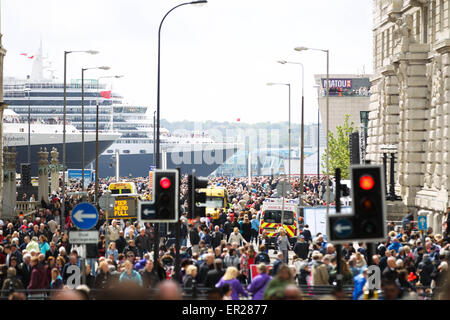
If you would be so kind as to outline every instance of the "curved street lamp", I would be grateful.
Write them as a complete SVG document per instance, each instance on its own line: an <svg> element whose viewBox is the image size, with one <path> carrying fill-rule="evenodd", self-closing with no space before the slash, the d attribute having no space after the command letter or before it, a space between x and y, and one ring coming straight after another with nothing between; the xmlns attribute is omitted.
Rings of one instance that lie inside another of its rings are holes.
<svg viewBox="0 0 450 320"><path fill-rule="evenodd" d="M99 148L99 104L98 100L99 92L98 93L99 87L99 83L100 79L113 78L121 78L124 76L122 75L114 75L112 76L102 76L97 78L97 91L96 112L96 147L95 168L95 203L98 210L98 197L99 191L98 172L98 168Z"/></svg>
<svg viewBox="0 0 450 320"><path fill-rule="evenodd" d="M174 10L182 6L189 5L202 5L207 3L207 0L201 0L199 1L195 1L183 3L176 6L169 10L164 16L160 23L158 33L158 56L157 79L157 99L156 122L156 145L155 149L157 154L154 154L155 160L155 165L157 169L161 169L160 158L160 57L161 31L163 23L168 15ZM156 257L156 252L159 250L155 250L155 259Z"/></svg>
<svg viewBox="0 0 450 320"><path fill-rule="evenodd" d="M63 166L62 189L62 196L61 207L60 226L62 233L65 227L65 183L66 161L66 117L67 95L67 87L66 83L67 71L67 55L71 53L87 53L93 55L99 54L99 51L93 50L86 50L84 51L64 51L64 86L63 90L64 94L63 93L64 98L63 115Z"/></svg>
<svg viewBox="0 0 450 320"><path fill-rule="evenodd" d="M326 65L327 69L326 86L326 172L327 181L326 186L327 195L326 204L326 211L328 217L329 211L330 196L329 181L330 183L329 176L329 134L328 136L329 128L329 50L325 49L310 48L302 46L294 48L295 51L304 51L309 50L325 52L326 54ZM318 157L320 153L319 151Z"/></svg>
<svg viewBox="0 0 450 320"><path fill-rule="evenodd" d="M302 199L304 188L304 66L302 63L298 62L290 62L283 60L281 60L277 62L284 65L287 64L292 64L299 65L301 66L302 74L302 92L301 115L301 132L300 155L300 194L299 201L300 205L303 205L303 199Z"/></svg>
<svg viewBox="0 0 450 320"><path fill-rule="evenodd" d="M161 169L160 156L160 54L161 32L162 26L164 21L169 14L174 10L182 6L189 5L197 5L206 4L208 0L201 0L199 1L195 1L183 3L178 5L174 7L166 13L160 23L158 33L158 56L157 79L157 93L156 128L156 144L155 148L156 154L154 154L155 164L157 169ZM154 243L155 241L154 254L154 262L159 258L158 254L159 250L159 225L157 222L155 225L155 236ZM175 263L176 267L175 272L175 278L180 279L179 261L178 260L180 255L176 254L176 259ZM179 244L177 241L176 246L176 252L179 253ZM179 229L179 221L176 228ZM155 136L154 138L154 144L155 142ZM154 270L156 271L156 267Z"/></svg>

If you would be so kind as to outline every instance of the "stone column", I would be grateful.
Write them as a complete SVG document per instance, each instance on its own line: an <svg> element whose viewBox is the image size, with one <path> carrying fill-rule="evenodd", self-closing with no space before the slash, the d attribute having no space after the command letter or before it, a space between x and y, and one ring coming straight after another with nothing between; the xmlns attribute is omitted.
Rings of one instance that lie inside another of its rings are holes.
<svg viewBox="0 0 450 320"><path fill-rule="evenodd" d="M10 185L9 183L11 197L10 202L11 208L15 208L12 214L15 215L15 211L17 199L16 192L17 192L16 177L16 159L17 153L15 147L12 147L10 154L9 165L9 177Z"/></svg>
<svg viewBox="0 0 450 320"><path fill-rule="evenodd" d="M399 82L399 132L398 165L399 176L398 181L401 187L401 194L404 204L413 208L416 204L416 194L421 188L423 184L423 173L425 169L424 163L425 157L425 134L427 114L428 90L426 72L426 66L429 49L427 45L421 44L409 44L409 51L398 55L394 63Z"/></svg>
<svg viewBox="0 0 450 320"><path fill-rule="evenodd" d="M47 201L48 201L49 193L49 181L48 177L49 170L48 157L48 153L46 148L45 147L43 151L42 147L38 153L39 162L38 163L38 177L39 181L38 192L38 196L37 201L41 201L42 197Z"/></svg>
<svg viewBox="0 0 450 320"><path fill-rule="evenodd" d="M435 212L445 213L449 203L449 159L449 141L448 137L449 119L448 115L449 111L450 97L450 41L446 40L436 45L436 52L430 59L428 66L429 88L430 97L429 106L427 110L426 118L425 153L426 151L424 174L424 182L423 187L417 194L416 203L419 207L432 210Z"/></svg>
<svg viewBox="0 0 450 320"><path fill-rule="evenodd" d="M16 169L15 158L16 154L14 149L10 151L5 147L3 151L3 189L2 196L3 194L2 203L2 217L13 217L15 213L16 199Z"/></svg>
<svg viewBox="0 0 450 320"><path fill-rule="evenodd" d="M3 151L2 158L3 158L2 165L3 176L2 181L2 217L8 217L9 215L10 210L8 210L9 206L9 202L8 202L11 197L10 194L10 189L8 181L9 181L9 174L8 170L9 160L9 154L8 149L6 146Z"/></svg>
<svg viewBox="0 0 450 320"><path fill-rule="evenodd" d="M60 167L58 157L59 157L59 153L56 148L53 148L51 152L51 162L49 166L49 168L51 179L51 193L56 192L54 193L58 193L59 189L59 171Z"/></svg>

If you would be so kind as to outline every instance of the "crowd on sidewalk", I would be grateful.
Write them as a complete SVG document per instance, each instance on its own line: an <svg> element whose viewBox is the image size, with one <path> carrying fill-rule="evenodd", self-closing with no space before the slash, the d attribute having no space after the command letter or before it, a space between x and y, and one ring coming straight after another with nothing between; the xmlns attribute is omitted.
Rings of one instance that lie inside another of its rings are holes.
<svg viewBox="0 0 450 320"><path fill-rule="evenodd" d="M87 245L84 253L82 246L71 244L66 231L76 230L70 219L70 211L79 201L74 197L66 197L64 222L61 221L61 198L55 194L48 199L41 199L42 207L33 217L20 215L12 219L0 220L0 283L3 296L15 297L14 291L27 288L35 293L49 289L62 289L73 281L73 265L83 270L86 287L92 290L114 288L120 285L131 285L144 289L151 289L158 298L166 288L175 295L181 294L180 288L209 287L210 299L300 299L305 297L300 288L315 286L335 286L334 298L342 297L339 284L353 287L353 299L364 299L367 291L369 263L380 267L383 298L388 299L424 298L424 293L432 293L436 296L450 298L450 291L447 272L450 253L446 218L440 233L428 229L423 243L419 233L412 228L412 215L406 216L401 226L388 225L389 235L386 241L377 244L372 255L364 243L350 243L342 246L341 273L344 277L338 282L337 257L336 246L328 242L323 234L312 234L306 224L301 235L292 243L282 229L277 237L275 251L270 251L265 238L259 232L259 216L264 200L274 195L278 179L269 177L254 177L250 186L247 179L221 177L209 179L211 185L226 187L231 204L229 210L221 210L217 219L208 216L193 220L187 218L186 180L184 176L182 185L181 238L180 245L181 273L179 282L174 281L175 248L173 228L163 236L158 248L157 260L153 259L156 230L154 225L131 220L118 220L106 221L102 210L96 228L100 232L97 245ZM325 179L306 178L304 182L305 192L311 205L324 204ZM141 194L145 194L147 186L144 178L135 179ZM300 190L298 179L293 179L293 198L298 197ZM112 180L101 180L102 191ZM77 190L80 186L75 182L70 189ZM91 184L87 190L94 190Z"/></svg>

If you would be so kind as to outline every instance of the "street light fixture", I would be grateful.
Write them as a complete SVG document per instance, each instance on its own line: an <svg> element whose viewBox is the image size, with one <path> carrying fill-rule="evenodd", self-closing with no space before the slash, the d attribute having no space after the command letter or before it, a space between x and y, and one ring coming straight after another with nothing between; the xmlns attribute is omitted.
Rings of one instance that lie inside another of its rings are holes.
<svg viewBox="0 0 450 320"><path fill-rule="evenodd" d="M163 23L167 16L174 10L182 6L189 5L197 5L206 4L208 0L200 0L196 1L186 2L178 5L169 10L164 16L160 23L158 33L158 51L157 82L157 93L156 128L156 154L153 156L157 158L155 162L157 169L161 169L160 154L160 70L161 54L160 56L161 48L161 31ZM155 223L155 237L154 241L155 245L154 250L154 261L157 261L159 257L159 224ZM175 278L179 280L180 278L179 262L178 259L179 245L177 241L176 248L176 259L175 263L176 267L175 272ZM179 221L176 227L179 228Z"/></svg>
<svg viewBox="0 0 450 320"><path fill-rule="evenodd" d="M319 104L320 88L322 88L318 85L317 85L313 87L317 89L317 104L318 108L317 117L317 127L318 125L317 132L317 153L317 179L320 180L320 111Z"/></svg>
<svg viewBox="0 0 450 320"><path fill-rule="evenodd" d="M67 55L71 53L87 53L93 55L100 53L94 50L86 50L84 51L64 51L64 96L63 119L63 166L62 189L61 213L60 219L61 231L64 231L65 223L65 183L66 161L66 117L67 95L67 87L66 83L67 71Z"/></svg>
<svg viewBox="0 0 450 320"><path fill-rule="evenodd" d="M330 182L329 177L329 119L329 50L325 49L321 49L311 48L301 46L293 49L298 52L309 50L325 52L326 54L326 65L327 69L326 88L326 171L327 169L326 175L327 179L326 188L327 194L326 207L327 217L329 213L330 194L329 185Z"/></svg>
<svg viewBox="0 0 450 320"><path fill-rule="evenodd" d="M81 99L82 97L82 137L81 164L82 169L81 186L83 192L84 190L84 181L85 175L84 177L85 161L85 150L84 131L85 133L84 126L84 72L87 70L97 69L104 70L108 70L111 68L107 66L99 66L101 67L97 67L83 68L81 69L82 73L82 82L81 86L82 92Z"/></svg>
<svg viewBox="0 0 450 320"><path fill-rule="evenodd" d="M99 149L99 103L98 99L99 95L98 89L99 91L99 83L100 79L113 78L121 78L124 76L122 75L116 75L112 76L102 76L97 78L97 88L96 115L96 147L95 168L95 203L98 209L98 205L99 183L98 178L99 176L98 171Z"/></svg>
<svg viewBox="0 0 450 320"><path fill-rule="evenodd" d="M289 160L288 169L288 178L290 182L291 176L291 84L289 83L273 83L271 82L266 84L269 86L282 85L288 86L289 90L289 111L288 130L288 162Z"/></svg>
<svg viewBox="0 0 450 320"><path fill-rule="evenodd" d="M160 65L161 57L160 53L161 45L161 31L163 23L167 16L174 10L182 6L189 5L203 5L207 3L207 0L200 0L198 1L193 1L180 4L176 6L171 9L166 13L161 21L159 26L158 37L158 51L157 84L157 99L156 122L156 148L155 146L156 154L153 154L156 158L155 164L157 169L161 169L160 156ZM155 250L155 260L157 257L157 250Z"/></svg>
<svg viewBox="0 0 450 320"><path fill-rule="evenodd" d="M298 62L289 62L285 60L280 60L277 62L284 65L287 64L292 64L299 65L301 66L302 74L302 92L301 115L301 133L300 156L300 197L299 201L300 205L303 205L303 201L302 199L304 187L304 66L302 63Z"/></svg>

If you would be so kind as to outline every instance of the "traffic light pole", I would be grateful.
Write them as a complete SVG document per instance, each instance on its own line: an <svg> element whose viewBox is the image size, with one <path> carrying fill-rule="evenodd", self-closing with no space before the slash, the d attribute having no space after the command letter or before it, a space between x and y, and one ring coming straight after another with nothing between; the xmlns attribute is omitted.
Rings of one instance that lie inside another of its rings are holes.
<svg viewBox="0 0 450 320"><path fill-rule="evenodd" d="M181 278L180 261L180 257L179 253L180 249L181 233L181 223L179 218L178 220L175 224L175 236L176 240L175 245L175 274L174 276L177 281L181 283ZM177 167L179 179L179 184L181 187L181 177L182 179L181 172L181 168ZM181 214L181 209L180 212Z"/></svg>
<svg viewBox="0 0 450 320"><path fill-rule="evenodd" d="M336 190L335 191L335 204L336 214L342 213L341 212L341 205L340 201L341 187L341 170L340 168L336 168L335 173ZM342 287L342 281L343 277L342 272L342 246L341 244L337 244L335 249L336 249L337 274L336 279L337 287L340 288Z"/></svg>

